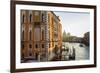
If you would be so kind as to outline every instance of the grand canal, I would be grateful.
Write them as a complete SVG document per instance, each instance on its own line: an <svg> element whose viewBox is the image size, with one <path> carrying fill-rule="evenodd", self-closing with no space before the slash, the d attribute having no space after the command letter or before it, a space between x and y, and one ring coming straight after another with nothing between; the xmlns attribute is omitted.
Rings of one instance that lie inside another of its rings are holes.
<svg viewBox="0 0 100 73"><path fill-rule="evenodd" d="M70 53L69 54L73 53L73 47L74 49L74 56L75 56L74 60L85 60L89 59L89 47L84 45L85 44L79 43L75 43L63 42L63 45L65 49L66 49L66 48L70 50ZM65 54L66 59L68 55L67 56L68 52L67 51L63 51L62 54L66 53ZM69 58L69 60L70 60L70 59Z"/></svg>

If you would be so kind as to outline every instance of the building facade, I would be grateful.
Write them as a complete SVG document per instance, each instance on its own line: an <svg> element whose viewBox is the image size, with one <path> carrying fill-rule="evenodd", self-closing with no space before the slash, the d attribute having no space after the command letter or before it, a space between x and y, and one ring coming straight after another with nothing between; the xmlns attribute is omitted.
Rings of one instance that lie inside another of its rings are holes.
<svg viewBox="0 0 100 73"><path fill-rule="evenodd" d="M54 14L54 12L50 11L45 11L29 10L21 10L21 60L29 60L31 59L35 61L50 61L48 60L52 59L53 55L53 53L55 46L57 46L59 50L61 48L62 44L62 28L59 17Z"/></svg>
<svg viewBox="0 0 100 73"><path fill-rule="evenodd" d="M86 32L84 35L83 39L83 43L87 46L91 45L90 44L90 32Z"/></svg>

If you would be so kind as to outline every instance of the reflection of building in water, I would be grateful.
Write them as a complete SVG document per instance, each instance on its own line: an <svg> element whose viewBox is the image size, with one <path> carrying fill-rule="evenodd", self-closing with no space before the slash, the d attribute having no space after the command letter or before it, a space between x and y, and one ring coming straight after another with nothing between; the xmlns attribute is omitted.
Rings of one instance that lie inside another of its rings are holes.
<svg viewBox="0 0 100 73"><path fill-rule="evenodd" d="M50 55L52 55L53 50L55 49L53 49L56 45L59 49L61 47L62 43L62 26L61 26L59 17L55 15L52 11L37 11L33 10L35 11L29 10L21 10L21 58L22 60L27 59L32 59L40 61L46 61L48 60Z"/></svg>

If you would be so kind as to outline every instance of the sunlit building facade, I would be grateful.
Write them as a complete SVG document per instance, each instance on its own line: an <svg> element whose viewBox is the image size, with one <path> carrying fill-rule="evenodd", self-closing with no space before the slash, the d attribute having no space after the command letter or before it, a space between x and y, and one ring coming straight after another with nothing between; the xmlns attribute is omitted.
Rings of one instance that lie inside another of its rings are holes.
<svg viewBox="0 0 100 73"><path fill-rule="evenodd" d="M38 61L50 61L48 60L52 59L53 55L52 57L53 51L56 45L58 48L59 49L60 49L62 45L62 28L59 17L54 14L54 12L50 11L44 11L28 10L21 10L21 59L24 60L32 59Z"/></svg>

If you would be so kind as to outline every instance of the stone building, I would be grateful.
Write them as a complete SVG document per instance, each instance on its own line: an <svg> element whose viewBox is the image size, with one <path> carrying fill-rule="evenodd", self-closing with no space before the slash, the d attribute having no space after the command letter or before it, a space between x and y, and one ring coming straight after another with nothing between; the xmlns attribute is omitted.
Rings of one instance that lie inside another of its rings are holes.
<svg viewBox="0 0 100 73"><path fill-rule="evenodd" d="M86 32L84 35L83 39L83 43L88 46L89 46L90 42L90 32Z"/></svg>
<svg viewBox="0 0 100 73"><path fill-rule="evenodd" d="M58 48L59 49L60 49L62 45L62 28L59 17L54 14L54 12L50 11L45 11L29 10L21 10L21 60L27 60L42 61L49 61L53 56L53 51L56 45Z"/></svg>

